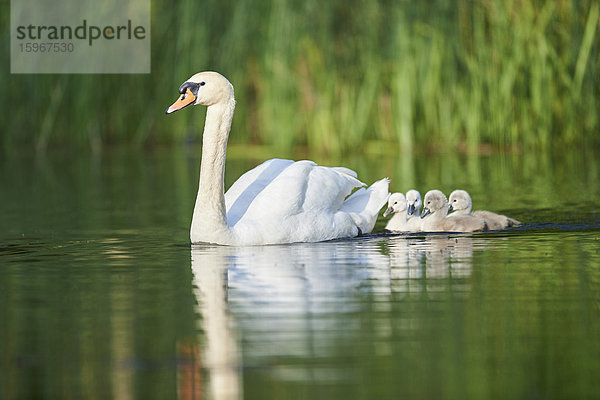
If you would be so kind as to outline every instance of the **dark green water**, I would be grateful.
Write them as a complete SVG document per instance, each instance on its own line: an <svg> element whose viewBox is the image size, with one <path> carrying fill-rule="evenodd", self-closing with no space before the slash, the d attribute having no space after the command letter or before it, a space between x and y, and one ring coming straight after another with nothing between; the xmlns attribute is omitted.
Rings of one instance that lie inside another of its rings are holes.
<svg viewBox="0 0 600 400"><path fill-rule="evenodd" d="M141 153L115 149L97 157L60 152L42 158L16 154L0 158L0 399L190 399L211 398L282 399L591 399L600 396L600 207L600 163L593 152L572 151L559 154L520 154L471 157L452 155L351 158L333 163L355 168L367 183L385 175L392 177L392 190L468 189L476 206L503 212L525 222L518 230L470 235L415 235L407 237L382 233L362 238L315 244L252 247L188 246L188 231L196 190L199 159L198 150L171 149ZM258 161L235 159L228 161L227 185ZM382 218L376 230L386 226Z"/></svg>

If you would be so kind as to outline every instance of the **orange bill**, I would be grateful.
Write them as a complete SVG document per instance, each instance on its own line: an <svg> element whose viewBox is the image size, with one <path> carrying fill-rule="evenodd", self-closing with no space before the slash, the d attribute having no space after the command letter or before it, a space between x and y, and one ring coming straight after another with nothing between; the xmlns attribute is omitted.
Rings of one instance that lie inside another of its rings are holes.
<svg viewBox="0 0 600 400"><path fill-rule="evenodd" d="M189 88L187 88L186 92L179 97L166 111L166 114L169 114L181 109L194 103L197 97L191 92Z"/></svg>

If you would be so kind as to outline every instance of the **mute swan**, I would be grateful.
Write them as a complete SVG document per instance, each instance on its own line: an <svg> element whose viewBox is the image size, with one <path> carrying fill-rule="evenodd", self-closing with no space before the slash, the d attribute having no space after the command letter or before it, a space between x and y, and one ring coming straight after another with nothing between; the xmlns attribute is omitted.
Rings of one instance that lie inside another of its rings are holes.
<svg viewBox="0 0 600 400"><path fill-rule="evenodd" d="M452 218L447 217L449 207L447 198L440 190L432 190L426 193L424 200L424 207L421 217L423 220L421 228L426 232L471 232L487 230L487 226L482 219L468 215L456 216Z"/></svg>
<svg viewBox="0 0 600 400"><path fill-rule="evenodd" d="M421 219L416 215L409 215L408 211L409 207L413 210L413 214L415 208L414 204L408 204L407 199L402 193L392 193L388 200L388 207L382 216L386 217L387 215L394 214L388 222L385 229L398 232L416 232L420 231ZM417 192L413 190L412 192Z"/></svg>
<svg viewBox="0 0 600 400"><path fill-rule="evenodd" d="M208 105L204 129L199 187L192 219L190 234L192 243L205 242L228 245L255 245L300 242L314 242L347 237L352 237L372 231L379 211L387 200L389 179L385 178L376 182L370 188L364 188L365 184L358 180L355 172L345 168L331 168L320 166L311 161L269 160L244 174L224 194L224 175L227 143L235 107L234 90L232 84L217 72L202 72L194 75L179 87L180 96L165 112L169 114L191 105ZM354 188L360 188L351 195Z"/></svg>
<svg viewBox="0 0 600 400"><path fill-rule="evenodd" d="M422 205L422 201L420 193L416 190L412 189L406 193L407 207L407 211L409 216L414 216L419 217L419 213Z"/></svg>
<svg viewBox="0 0 600 400"><path fill-rule="evenodd" d="M514 219L488 211L471 211L472 207L472 201L469 193L463 190L456 190L451 193L449 199L450 209L455 211L448 216L451 217L462 215L471 215L482 219L484 219L490 230L497 230L504 229L508 227L520 225L520 222Z"/></svg>

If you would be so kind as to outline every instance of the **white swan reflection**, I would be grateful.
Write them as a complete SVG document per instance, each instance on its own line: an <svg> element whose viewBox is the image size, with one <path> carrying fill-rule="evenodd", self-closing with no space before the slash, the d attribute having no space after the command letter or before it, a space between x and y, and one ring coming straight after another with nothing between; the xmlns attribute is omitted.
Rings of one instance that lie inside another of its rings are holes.
<svg viewBox="0 0 600 400"><path fill-rule="evenodd" d="M204 332L203 347L201 351L201 364L209 374L208 379L204 380L209 398L217 400L242 399L241 375L239 369L241 364L238 340L232 328L227 305L227 254L223 251L228 247L193 245L191 252L191 262L194 292L198 309L198 314L202 316L198 321L200 330ZM185 381L180 387L180 398L204 398L201 393L191 393L185 388L191 386ZM197 387L200 385L191 385Z"/></svg>
<svg viewBox="0 0 600 400"><path fill-rule="evenodd" d="M201 362L207 374L207 394L214 399L242 399L242 353L240 335L244 336L244 360L274 355L299 356L327 350L331 338L321 333L335 328L342 318L358 311L363 305L361 296L387 296L392 293L425 292L432 295L451 281L463 282L463 288L468 289L464 281L472 273L472 260L474 249L485 245L483 238L477 239L469 235L373 236L356 239L306 244L237 247L231 246L193 245L191 252L194 292L197 299L200 327L204 335ZM304 369L288 370L274 367L272 372L284 379L303 379Z"/></svg>

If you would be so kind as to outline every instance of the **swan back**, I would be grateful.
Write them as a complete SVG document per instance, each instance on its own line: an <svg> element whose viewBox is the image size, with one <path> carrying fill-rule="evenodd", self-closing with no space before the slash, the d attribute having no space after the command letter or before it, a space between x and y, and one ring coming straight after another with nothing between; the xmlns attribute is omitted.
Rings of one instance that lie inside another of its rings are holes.
<svg viewBox="0 0 600 400"><path fill-rule="evenodd" d="M273 159L265 162L242 175L229 189L225 194L225 198L227 222L229 226L235 226L240 219L244 216L256 198L284 171L295 162L291 160ZM282 199L279 201L286 201Z"/></svg>
<svg viewBox="0 0 600 400"><path fill-rule="evenodd" d="M512 218L489 211L480 210L478 211L472 211L471 215L484 219L489 226L493 230L498 230L520 225L520 222Z"/></svg>
<svg viewBox="0 0 600 400"><path fill-rule="evenodd" d="M225 195L227 223L234 235L234 240L239 244L256 244L302 242L312 242L352 236L371 232L375 224L378 213L388 197L388 180L384 179L375 183L370 188L363 188L364 184L354 177L355 173L347 168L317 166L313 161L297 161L275 159L267 161L242 175L231 187ZM359 189L350 195L355 188Z"/></svg>
<svg viewBox="0 0 600 400"><path fill-rule="evenodd" d="M295 162L291 160L273 159L267 161L241 176L231 187L225 195L228 225L233 226L242 218L266 221L285 217L303 212L318 211L330 212L339 210L342 206L346 197L356 188L364 186L364 184L350 174L341 172L337 169L318 166L316 163L307 160Z"/></svg>
<svg viewBox="0 0 600 400"><path fill-rule="evenodd" d="M471 232L484 231L488 230L487 222L480 218L469 215L459 215L455 217L448 217L444 219L443 227L444 231L453 232Z"/></svg>

